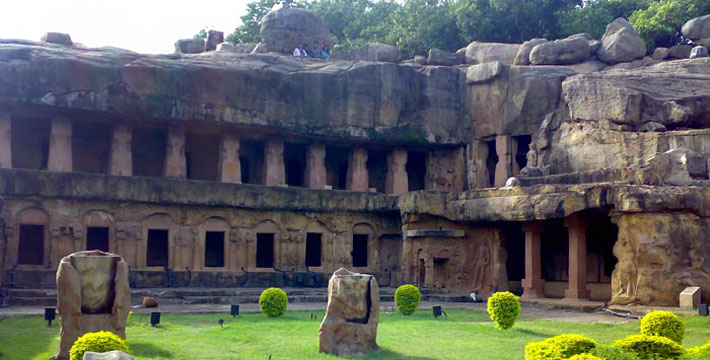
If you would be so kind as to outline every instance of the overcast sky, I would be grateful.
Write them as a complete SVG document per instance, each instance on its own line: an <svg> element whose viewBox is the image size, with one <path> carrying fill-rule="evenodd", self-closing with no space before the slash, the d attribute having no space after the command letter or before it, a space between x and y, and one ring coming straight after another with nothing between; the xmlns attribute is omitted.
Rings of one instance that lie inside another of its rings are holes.
<svg viewBox="0 0 710 360"><path fill-rule="evenodd" d="M202 28L216 29L229 34L241 23L240 18L245 12L247 3L251 0L209 0L205 1L164 0L0 0L0 38L16 38L34 40L39 40L42 34L49 31L70 33L73 41L90 47L111 46L124 48L143 53L172 53L174 49L174 42L181 38L190 38Z"/></svg>

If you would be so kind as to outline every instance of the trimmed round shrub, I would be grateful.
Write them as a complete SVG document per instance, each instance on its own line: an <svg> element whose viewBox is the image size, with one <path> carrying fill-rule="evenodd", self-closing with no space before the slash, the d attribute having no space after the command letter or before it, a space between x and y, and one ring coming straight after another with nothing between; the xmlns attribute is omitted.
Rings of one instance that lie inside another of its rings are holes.
<svg viewBox="0 0 710 360"><path fill-rule="evenodd" d="M669 311L651 311L642 318L640 324L641 334L653 336L662 336L670 339L680 344L684 336L685 330L685 326L682 320L675 314Z"/></svg>
<svg viewBox="0 0 710 360"><path fill-rule="evenodd" d="M487 306L487 310L496 328L507 330L513 326L521 310L521 306L518 297L507 291L503 292L496 292L488 299Z"/></svg>
<svg viewBox="0 0 710 360"><path fill-rule="evenodd" d="M615 341L612 345L633 352L642 360L651 359L677 359L685 353L685 349L678 343L668 338L660 336L640 335L632 335L623 339Z"/></svg>
<svg viewBox="0 0 710 360"><path fill-rule="evenodd" d="M586 354L582 354L571 356L573 357L568 358L568 360L607 360L603 358L601 358L591 354L585 353Z"/></svg>
<svg viewBox="0 0 710 360"><path fill-rule="evenodd" d="M259 303L262 312L270 317L277 317L281 316L286 312L288 303L288 297L286 292L279 288L272 287L265 290L260 294Z"/></svg>
<svg viewBox="0 0 710 360"><path fill-rule="evenodd" d="M407 284L398 287L395 292L394 298L398 311L404 315L410 315L414 313L418 307L420 303L421 299L421 293L419 289L413 285Z"/></svg>
<svg viewBox="0 0 710 360"><path fill-rule="evenodd" d="M615 347L609 345L605 345L599 344L592 350L592 354L603 359L610 360L639 360L639 357L633 352Z"/></svg>
<svg viewBox="0 0 710 360"><path fill-rule="evenodd" d="M537 342L527 344L525 348L525 360L560 360L567 359L571 356L588 353L594 349L597 345L596 341L590 338L576 334L563 334Z"/></svg>
<svg viewBox="0 0 710 360"><path fill-rule="evenodd" d="M117 335L107 331L98 331L100 332L87 333L77 339L72 346L70 350L70 360L82 360L85 353L89 351L101 353L118 350L128 353L129 349L125 340L122 339Z"/></svg>

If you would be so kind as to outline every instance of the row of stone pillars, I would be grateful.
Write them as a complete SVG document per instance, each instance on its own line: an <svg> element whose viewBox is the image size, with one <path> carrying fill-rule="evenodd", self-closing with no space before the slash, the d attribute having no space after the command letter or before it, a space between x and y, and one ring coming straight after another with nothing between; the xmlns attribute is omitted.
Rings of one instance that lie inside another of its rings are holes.
<svg viewBox="0 0 710 360"><path fill-rule="evenodd" d="M565 299L589 299L590 293L586 285L586 219L579 216L572 216L565 219L565 225L568 229L569 249L568 271L569 275L568 287L565 292ZM541 220L524 224L523 229L525 233L525 277L522 281L523 293L523 299L545 298L544 289L545 282L542 276L541 242L542 242L543 225Z"/></svg>
<svg viewBox="0 0 710 360"><path fill-rule="evenodd" d="M469 160L472 164L469 176L469 184L472 189L478 188L501 187L505 185L507 179L518 174L520 169L515 157L518 151L518 142L515 137L508 135L497 135L495 139L490 141L474 140L470 146L469 153ZM498 159L494 170L493 179L493 183L490 182L491 175L487 162L491 151L490 151L488 143L495 140L495 153Z"/></svg>
<svg viewBox="0 0 710 360"><path fill-rule="evenodd" d="M51 123L49 151L47 171L72 172L72 122L66 119L56 118ZM123 176L131 176L133 172L132 163L132 127L120 125L113 128L108 170L110 175ZM165 177L186 178L187 166L185 153L186 131L183 126L169 126L165 157L164 172ZM222 138L220 154L220 181L227 183L241 183L241 166L239 158L240 138L234 134L225 134ZM264 186L281 186L286 184L284 157L284 140L279 138L268 138L265 143L265 167ZM395 149L388 153L385 193L397 195L407 193L409 189L406 167L407 161L407 150ZM308 188L321 189L326 188L326 167L325 162L326 148L325 144L312 144L308 146L305 174L305 183ZM350 152L346 189L353 191L369 191L369 177L367 165L368 151L364 148L355 148ZM11 147L11 122L9 116L0 116L0 168L12 168L12 155Z"/></svg>

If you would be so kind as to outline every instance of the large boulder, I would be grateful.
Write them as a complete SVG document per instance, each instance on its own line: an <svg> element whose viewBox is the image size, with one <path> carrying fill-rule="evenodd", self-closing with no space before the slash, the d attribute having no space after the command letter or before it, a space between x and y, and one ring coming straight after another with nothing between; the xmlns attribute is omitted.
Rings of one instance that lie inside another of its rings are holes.
<svg viewBox="0 0 710 360"><path fill-rule="evenodd" d="M710 14L702 16L690 20L685 23L682 28L682 33L688 38L694 40L698 40L708 38L710 38Z"/></svg>
<svg viewBox="0 0 710 360"><path fill-rule="evenodd" d="M452 66L461 64L463 62L463 58L456 54L447 52L436 48L432 48L429 52L427 62L429 65L433 65Z"/></svg>
<svg viewBox="0 0 710 360"><path fill-rule="evenodd" d="M706 57L710 56L707 48L703 46L697 46L692 49L690 56L690 59L694 59L699 58Z"/></svg>
<svg viewBox="0 0 710 360"><path fill-rule="evenodd" d="M379 289L375 277L371 275L355 273L342 268L334 272L329 282L328 289L328 302L326 312L320 327L319 334L320 352L340 356L357 356L379 349L376 341L380 307L379 302Z"/></svg>
<svg viewBox="0 0 710 360"><path fill-rule="evenodd" d="M320 17L311 11L305 9L285 7L280 9L269 12L263 19L260 31L262 42L267 50L287 54L291 54L294 48L306 45L310 49L315 45L319 49L325 45L331 47L331 35L327 26Z"/></svg>
<svg viewBox="0 0 710 360"><path fill-rule="evenodd" d="M680 44L682 45L676 45L671 47L669 57L675 59L688 59L692 51L692 46L684 44Z"/></svg>
<svg viewBox="0 0 710 360"><path fill-rule="evenodd" d="M548 41L547 39L541 38L537 38L526 41L522 44L519 49L518 53L517 53L513 63L515 65L530 65L530 54L532 50L535 46L539 45Z"/></svg>
<svg viewBox="0 0 710 360"><path fill-rule="evenodd" d="M205 45L205 51L212 51L216 50L217 46L222 43L224 42L224 33L220 31L213 30L209 30L207 34L207 39Z"/></svg>
<svg viewBox="0 0 710 360"><path fill-rule="evenodd" d="M356 60L397 63L400 59L400 53L398 49L390 45L381 43L368 43L356 52Z"/></svg>
<svg viewBox="0 0 710 360"><path fill-rule="evenodd" d="M175 44L175 49L176 53L191 54L198 54L204 52L205 47L205 43L204 39L196 39L182 39L178 40Z"/></svg>
<svg viewBox="0 0 710 360"><path fill-rule="evenodd" d="M602 45L597 54L600 60L610 64L614 64L624 62L628 62L643 58L646 53L646 47L644 41L627 20L623 18L618 18L607 26L606 31L602 38Z"/></svg>
<svg viewBox="0 0 710 360"><path fill-rule="evenodd" d="M253 51L257 44L253 43L249 43L233 44L228 42L224 42L217 45L216 51L220 52L241 53L248 54Z"/></svg>
<svg viewBox="0 0 710 360"><path fill-rule="evenodd" d="M542 43L534 47L530 54L530 62L534 65L560 65L575 64L583 62L590 58L590 48L588 40L580 37L575 38L558 40Z"/></svg>
<svg viewBox="0 0 710 360"><path fill-rule="evenodd" d="M498 61L505 65L512 65L522 45L518 44L492 43L473 42L466 47L465 57L468 64L479 64L489 62Z"/></svg>
<svg viewBox="0 0 710 360"><path fill-rule="evenodd" d="M48 32L43 34L40 41L44 42L62 45L68 46L72 46L73 44L72 40L70 35L65 33L52 32Z"/></svg>
<svg viewBox="0 0 710 360"><path fill-rule="evenodd" d="M655 49L651 57L652 57L653 60L664 60L670 56L670 48L660 47Z"/></svg>

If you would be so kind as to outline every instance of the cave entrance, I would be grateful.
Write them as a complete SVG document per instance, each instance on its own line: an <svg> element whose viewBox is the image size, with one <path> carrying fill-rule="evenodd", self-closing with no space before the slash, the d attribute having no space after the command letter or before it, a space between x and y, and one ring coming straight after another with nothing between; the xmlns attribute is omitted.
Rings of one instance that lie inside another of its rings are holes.
<svg viewBox="0 0 710 360"><path fill-rule="evenodd" d="M515 137L514 138L517 144L517 151L515 155L515 160L517 165L516 170L517 170L513 175L518 175L520 170L527 166L527 152L529 151L529 147L532 141L531 135L524 135Z"/></svg>
<svg viewBox="0 0 710 360"><path fill-rule="evenodd" d="M240 149L241 180L243 184L264 184L265 145L263 141L251 140L242 139Z"/></svg>
<svg viewBox="0 0 710 360"><path fill-rule="evenodd" d="M305 182L305 171L307 159L306 160L307 145L303 144L285 143L284 148L284 159L286 183L289 186L303 187Z"/></svg>
<svg viewBox="0 0 710 360"><path fill-rule="evenodd" d="M379 193L385 193L385 188L387 172L387 151L368 149L368 159L367 163L369 187L374 188Z"/></svg>
<svg viewBox="0 0 710 360"><path fill-rule="evenodd" d="M506 265L506 269L509 286L512 292L518 295L522 295L522 286L521 282L525 275L525 233L523 232L521 223L504 223L501 227L503 242L507 254Z"/></svg>
<svg viewBox="0 0 710 360"><path fill-rule="evenodd" d="M407 158L406 170L408 178L409 191L425 190L426 168L426 158L427 156L426 152L418 151L408 151Z"/></svg>
<svg viewBox="0 0 710 360"><path fill-rule="evenodd" d="M106 252L109 252L109 228L105 227L88 227L86 235L86 250L98 250Z"/></svg>
<svg viewBox="0 0 710 360"><path fill-rule="evenodd" d="M133 174L136 176L145 176L162 177L164 174L164 167L167 138L167 129L134 128L132 138L132 160Z"/></svg>
<svg viewBox="0 0 710 360"><path fill-rule="evenodd" d="M368 246L369 234L353 234L353 244L352 257L353 267L368 267Z"/></svg>
<svg viewBox="0 0 710 360"><path fill-rule="evenodd" d="M562 298L568 285L569 275L569 241L568 230L564 224L564 219L554 219L543 222L543 228L541 246L542 279L546 280L545 297Z"/></svg>
<svg viewBox="0 0 710 360"><path fill-rule="evenodd" d="M18 260L18 264L23 265L42 265L44 260L44 238L45 236L44 225L31 225L21 224L19 228Z"/></svg>
<svg viewBox="0 0 710 360"><path fill-rule="evenodd" d="M165 229L149 229L147 239L146 266L151 267L167 267L169 263L168 260L168 246L169 230Z"/></svg>
<svg viewBox="0 0 710 360"><path fill-rule="evenodd" d="M225 267L225 232L221 231L207 231L205 234L205 267Z"/></svg>
<svg viewBox="0 0 710 360"><path fill-rule="evenodd" d="M274 268L274 245L275 233L257 233L256 261L256 268Z"/></svg>
<svg viewBox="0 0 710 360"><path fill-rule="evenodd" d="M12 167L26 169L47 169L50 134L50 121L45 119L19 118L13 117L11 120L11 135Z"/></svg>
<svg viewBox="0 0 710 360"><path fill-rule="evenodd" d="M308 232L306 236L306 258L305 256L306 263L306 267L320 267L322 263L322 233L312 233Z"/></svg>
<svg viewBox="0 0 710 360"><path fill-rule="evenodd" d="M489 178L489 182L488 187L493 187L495 184L495 179L496 167L499 160L497 153L496 146L496 139L489 141L484 142L488 148L488 155L486 159L486 166L488 173Z"/></svg>
<svg viewBox="0 0 710 360"><path fill-rule="evenodd" d="M72 157L73 171L77 172L96 173L107 173L111 143L111 127L105 124L86 122L77 122L73 124L72 137Z"/></svg>
<svg viewBox="0 0 710 360"><path fill-rule="evenodd" d="M446 288L449 276L449 268L448 270L449 258L447 257L434 257L433 260L434 288Z"/></svg>
<svg viewBox="0 0 710 360"><path fill-rule="evenodd" d="M587 273L587 287L591 294L591 299L596 300L611 300L611 277L617 263L618 259L614 256L613 249L618 237L618 226L611 221L607 209L594 209L583 213L587 219L586 235L587 255L586 261Z"/></svg>
<svg viewBox="0 0 710 360"><path fill-rule="evenodd" d="M326 175L327 185L331 185L332 189L345 190L347 183L347 175L349 164L349 159L350 149L345 147L331 146L326 146L326 155L325 159L326 165Z"/></svg>
<svg viewBox="0 0 710 360"><path fill-rule="evenodd" d="M185 142L186 178L190 179L210 181L219 181L219 166L221 139L219 135L193 132L187 132Z"/></svg>

